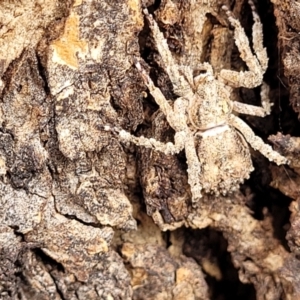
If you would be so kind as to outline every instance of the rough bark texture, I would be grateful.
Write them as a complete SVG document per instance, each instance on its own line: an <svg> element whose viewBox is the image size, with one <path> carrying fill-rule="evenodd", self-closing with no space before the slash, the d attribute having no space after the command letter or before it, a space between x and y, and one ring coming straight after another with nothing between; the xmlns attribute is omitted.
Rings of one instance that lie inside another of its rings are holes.
<svg viewBox="0 0 300 300"><path fill-rule="evenodd" d="M223 68L241 70L245 67L234 44L232 30L221 7L225 3L240 20L247 33L251 34L252 19L249 5L244 1L162 0L81 0L72 1L46 0L0 0L0 295L0 299L231 299L256 299L261 300L300 299L300 192L300 148L298 116L299 112L300 8L298 1L258 1L257 8L263 22L270 63L265 79L271 87L272 115L265 118L243 117L255 132L290 160L290 166L275 166L257 153L251 153L255 170L238 192L225 196L204 195L198 208L192 207L185 154L167 155L120 141L115 133L102 130L106 124L125 129L136 136L143 135L165 142L173 141L174 133L153 99L149 96L140 74L133 63L135 57L141 57L147 62L151 76L166 98L174 101L176 97L143 17L142 8L146 6L155 17L177 62L196 68L200 62L209 62L217 73ZM254 105L259 103L259 90L238 89L232 97Z"/></svg>

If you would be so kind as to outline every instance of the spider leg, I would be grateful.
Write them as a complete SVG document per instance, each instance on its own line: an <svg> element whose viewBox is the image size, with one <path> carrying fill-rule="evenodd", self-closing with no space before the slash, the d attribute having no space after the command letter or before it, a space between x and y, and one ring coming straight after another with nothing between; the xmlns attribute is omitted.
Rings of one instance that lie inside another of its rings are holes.
<svg viewBox="0 0 300 300"><path fill-rule="evenodd" d="M137 137L133 135L129 132L124 130L117 127L112 127L109 125L103 125L99 124L97 128L104 131L111 132L115 135L119 137L122 142L127 143L131 142L138 146L142 146L159 151L168 155L171 154L179 153L184 147L184 136L181 132L175 134L175 144L170 142L166 143L160 142L153 138L147 138L143 136Z"/></svg>
<svg viewBox="0 0 300 300"><path fill-rule="evenodd" d="M248 2L251 8L254 22L252 29L253 43L253 48L257 58L259 60L263 73L266 71L268 64L268 59L267 52L265 47L263 47L263 31L262 24L258 15L256 9L252 0L248 0Z"/></svg>
<svg viewBox="0 0 300 300"><path fill-rule="evenodd" d="M240 53L240 57L244 60L248 67L249 71L240 72L229 70L221 70L220 77L225 80L228 84L234 87L239 87L254 88L262 83L263 75L267 67L268 61L266 50L263 46L262 41L263 34L262 31L262 25L258 15L255 10L253 2L249 1L250 6L251 6L254 23L252 30L253 30L253 47L256 55L253 54L249 45L249 41L239 21L233 17L232 13L228 9L226 6L222 6L228 16L228 20L234 28L234 34L235 42L238 48Z"/></svg>
<svg viewBox="0 0 300 300"><path fill-rule="evenodd" d="M188 171L188 182L190 186L192 195L192 204L195 205L199 200L202 196L201 192L202 190L202 185L200 184L200 180L201 164L199 160L197 152L196 152L194 136L190 131L186 123L186 117L189 104L189 101L184 98L178 98L174 104L174 112L178 119L179 124L182 131L177 132L175 135L175 141L179 145L183 145L185 151L187 162L188 168L187 173Z"/></svg>
<svg viewBox="0 0 300 300"><path fill-rule="evenodd" d="M143 136L137 137L122 129L119 133L120 140L124 142L131 142L138 146L144 146L144 147L159 151L167 155L179 153L183 148L183 146L180 142L176 144L176 138L175 140L175 144L171 143L172 142L165 143L155 140L157 139L151 138L147 138Z"/></svg>
<svg viewBox="0 0 300 300"><path fill-rule="evenodd" d="M137 68L140 72L144 81L146 86L147 86L150 93L166 117L168 122L173 129L177 132L184 130L187 126L185 123L185 126L181 124L180 119L173 110L173 109L164 96L160 89L155 86L153 82L149 76L143 68L138 60L136 60L135 64Z"/></svg>
<svg viewBox="0 0 300 300"><path fill-rule="evenodd" d="M159 28L156 22L150 14L149 14L147 9L144 9L143 11L147 19L155 41L158 51L161 56L163 62L167 72L173 85L174 91L177 95L181 96L185 96L188 94L192 93L191 87L188 82L181 73L179 67L173 57L168 47L167 42Z"/></svg>
<svg viewBox="0 0 300 300"><path fill-rule="evenodd" d="M239 131L241 132L245 139L250 145L253 149L257 150L260 152L267 158L271 161L274 161L277 165L286 164L288 163L288 160L283 156L274 150L273 150L271 146L267 144L265 144L261 138L255 135L255 134L249 126L239 118L233 115L232 114L229 118L229 123Z"/></svg>
<svg viewBox="0 0 300 300"><path fill-rule="evenodd" d="M243 114L251 115L256 116L263 117L269 114L270 114L273 103L270 103L269 92L269 87L264 81L261 87L261 97L262 107L255 106L243 103L237 101L233 101L233 110L236 112Z"/></svg>
<svg viewBox="0 0 300 300"><path fill-rule="evenodd" d="M186 136L185 141L185 152L187 160L188 170L187 168L188 176L188 182L190 186L192 195L192 204L195 205L202 197L201 190L202 192L202 186L200 182L201 163L200 162L196 151L194 137L191 132Z"/></svg>
<svg viewBox="0 0 300 300"><path fill-rule="evenodd" d="M175 144L171 143L162 143L152 138L149 139L142 136L141 137L137 137L123 130L119 132L120 139L125 142L132 142L139 146L143 146L147 148L154 149L164 153L165 154L174 154L179 152L185 148L185 152L187 160L188 170L188 182L190 186L192 195L192 203L193 205L199 201L202 196L201 191L202 191L202 187L199 181L199 173L201 169L200 162L197 155L194 143L194 138L192 134L188 133L182 131L175 134Z"/></svg>

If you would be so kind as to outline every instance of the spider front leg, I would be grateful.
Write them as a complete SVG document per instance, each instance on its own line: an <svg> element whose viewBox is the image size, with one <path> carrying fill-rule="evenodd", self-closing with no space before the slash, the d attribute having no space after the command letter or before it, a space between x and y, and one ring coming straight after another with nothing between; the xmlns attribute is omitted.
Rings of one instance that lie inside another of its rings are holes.
<svg viewBox="0 0 300 300"><path fill-rule="evenodd" d="M234 28L234 34L235 42L237 46L240 53L240 57L244 60L248 67L250 71L240 72L229 70L222 70L220 73L220 77L225 80L228 84L234 87L240 87L253 88L261 84L262 82L263 75L267 68L268 60L266 50L263 46L262 37L263 39L262 25L258 15L255 10L253 2L249 1L250 6L251 6L254 23L252 30L253 34L253 48L255 52L256 56L253 54L249 45L249 41L239 21L233 17L232 13L228 9L226 6L221 7L226 11L228 16L228 20Z"/></svg>
<svg viewBox="0 0 300 300"><path fill-rule="evenodd" d="M166 117L167 120L171 127L176 131L174 139L175 144L170 142L166 143L163 143L152 138L137 137L124 130L119 131L119 136L122 141L127 142L132 142L137 145L156 150L168 155L178 153L185 148L185 140L186 132L188 129L184 116L179 115L174 113L173 109L164 96L160 90L156 87L151 79L146 72L142 67L139 61L136 58L135 64L137 68L140 72L145 83L154 99Z"/></svg>
<svg viewBox="0 0 300 300"><path fill-rule="evenodd" d="M156 87L151 79L144 69L142 67L140 62L136 59L135 62L136 67L141 74L144 81L144 82L155 101L159 106L159 107L166 117L168 122L173 129L177 132L184 131L187 127L186 122L182 123L180 118L174 113L173 109L164 96L160 89Z"/></svg>
<svg viewBox="0 0 300 300"><path fill-rule="evenodd" d="M273 161L278 165L284 164L288 164L288 160L283 156L274 150L273 150L271 146L267 144L265 144L261 138L255 135L255 134L249 126L239 118L233 115L232 114L229 118L229 123L234 127L244 136L245 140L249 143L252 148L259 151L260 152L267 158L271 161Z"/></svg>
<svg viewBox="0 0 300 300"><path fill-rule="evenodd" d="M147 9L144 9L143 11L147 19L155 41L156 46L164 64L166 71L169 76L173 86L174 91L177 95L182 97L188 94L193 93L188 82L184 77L191 79L193 78L191 70L184 70L185 74L185 77L181 73L179 67L174 59L170 50L169 49L167 42L159 28L156 22L150 14L149 14Z"/></svg>

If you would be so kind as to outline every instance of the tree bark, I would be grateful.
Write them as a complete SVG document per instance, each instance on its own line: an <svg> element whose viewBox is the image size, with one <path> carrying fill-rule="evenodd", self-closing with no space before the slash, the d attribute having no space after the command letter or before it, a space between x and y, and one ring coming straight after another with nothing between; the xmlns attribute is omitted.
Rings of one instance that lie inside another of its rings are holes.
<svg viewBox="0 0 300 300"><path fill-rule="evenodd" d="M299 56L298 19L300 12L296 1L261 1L255 4L264 26L264 41L270 60L265 79L271 88L270 95L274 104L271 116L266 118L244 117L255 132L290 160L290 166L275 166L257 153L252 153L255 171L236 193L222 196L204 194L198 207L192 207L185 154L168 155L121 141L113 130L104 130L105 126L124 129L136 136L144 135L166 143L174 140L174 132L148 92L140 73L134 65L135 58L143 59L152 78L171 104L177 97L159 56L149 28L144 19L142 8L147 7L158 23L176 62L196 70L200 63L209 62L217 73L224 69L244 70L245 66L234 43L233 31L221 6L226 4L241 22L251 40L252 13L247 1L181 0L148 1L144 0L78 0L74 1L44 0L0 0L0 122L0 299L271 299L300 299L299 254L299 147L298 130L298 64ZM255 105L259 103L259 91L240 88L231 97Z"/></svg>

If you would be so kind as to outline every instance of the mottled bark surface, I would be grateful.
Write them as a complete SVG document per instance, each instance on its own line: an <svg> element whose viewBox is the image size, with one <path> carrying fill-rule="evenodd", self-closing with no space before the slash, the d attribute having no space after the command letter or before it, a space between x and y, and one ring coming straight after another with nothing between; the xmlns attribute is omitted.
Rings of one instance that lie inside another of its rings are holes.
<svg viewBox="0 0 300 300"><path fill-rule="evenodd" d="M225 3L240 20L250 38L252 22L251 11L246 1L182 0L147 1L135 0L78 0L74 1L22 0L1 0L0 8L0 299L250 299L269 300L300 299L300 201L299 122L299 31L300 5L295 1L258 1L257 8L264 26L264 41L270 60L265 80L271 87L272 114L266 118L242 117L258 135L291 161L290 166L276 166L256 152L251 152L255 170L237 193L224 196L204 195L198 207L192 207L185 154L170 155L120 142L116 133L103 130L105 125L122 128L137 136L143 135L165 142L174 141L174 131L147 91L140 74L134 65L134 58L143 58L153 80L171 103L176 97L141 10L146 6L154 16L166 38L176 62L196 69L201 62L209 62L217 73L222 69L244 70L245 66L234 44L232 30L221 7ZM259 90L237 89L232 98L259 106Z"/></svg>

